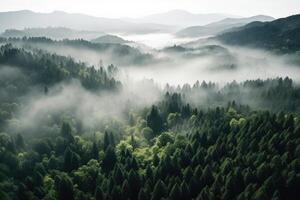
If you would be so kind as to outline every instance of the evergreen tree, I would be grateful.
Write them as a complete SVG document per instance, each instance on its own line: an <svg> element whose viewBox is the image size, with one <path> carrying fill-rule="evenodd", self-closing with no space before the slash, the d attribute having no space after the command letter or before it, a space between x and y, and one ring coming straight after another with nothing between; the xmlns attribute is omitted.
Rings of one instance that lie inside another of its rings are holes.
<svg viewBox="0 0 300 200"><path fill-rule="evenodd" d="M156 134L160 133L163 129L163 121L160 115L157 107L156 106L152 106L150 113L147 116L147 125L153 130L154 134Z"/></svg>
<svg viewBox="0 0 300 200"><path fill-rule="evenodd" d="M106 150L104 156L104 157L102 161L102 167L105 172L107 172L114 168L116 161L117 163L117 158L115 152L115 151L110 145Z"/></svg>
<svg viewBox="0 0 300 200"><path fill-rule="evenodd" d="M158 180L154 187L154 189L152 195L151 200L159 200L166 196L167 194L167 189L164 183L165 182L163 182L160 180Z"/></svg>

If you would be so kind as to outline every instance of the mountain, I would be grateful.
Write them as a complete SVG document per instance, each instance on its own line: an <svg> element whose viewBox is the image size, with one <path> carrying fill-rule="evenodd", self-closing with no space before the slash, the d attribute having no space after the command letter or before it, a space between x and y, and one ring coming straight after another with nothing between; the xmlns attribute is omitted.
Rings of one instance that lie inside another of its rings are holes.
<svg viewBox="0 0 300 200"><path fill-rule="evenodd" d="M123 38L113 35L105 35L101 36L91 40L92 43L104 43L117 44L121 44L130 43L131 41L124 40Z"/></svg>
<svg viewBox="0 0 300 200"><path fill-rule="evenodd" d="M0 12L0 31L3 31L7 29L15 29L34 28L57 27L63 27L80 30L98 31L105 32L114 32L137 33L149 33L163 31L169 31L170 27L165 25L154 24L148 23L142 23L140 24L124 21L125 20L96 17L91 16L82 14L69 13L58 11L53 12L49 13L39 13L26 10L19 11Z"/></svg>
<svg viewBox="0 0 300 200"><path fill-rule="evenodd" d="M22 30L14 29L8 29L3 32L0 36L3 37L9 38L10 37L45 37L53 39L67 39L65 38L72 39L90 39L100 35L100 34L104 34L103 32L91 31L80 31L72 29L61 27L49 27L45 28L27 28Z"/></svg>
<svg viewBox="0 0 300 200"><path fill-rule="evenodd" d="M295 15L284 18L279 19L271 22L253 22L237 29L233 31L222 34L216 37L219 40L225 43L232 45L240 45L252 47L256 47L285 53L299 51L300 49L300 13L299 15Z"/></svg>
<svg viewBox="0 0 300 200"><path fill-rule="evenodd" d="M247 18L227 18L217 22L211 23L207 25L203 26L196 26L188 27L176 33L177 36L182 37L196 37L207 36L216 35L220 33L225 32L233 28L245 25L251 22L258 21L265 22L274 20L274 18L269 16L261 15L251 17Z"/></svg>
<svg viewBox="0 0 300 200"><path fill-rule="evenodd" d="M163 13L155 14L146 16L141 18L133 19L126 19L126 20L131 22L146 23L155 23L167 25L172 26L183 27L199 25L202 25L214 22L230 17L240 17L232 15L215 13L207 14L195 14L182 10L171 10L171 11Z"/></svg>

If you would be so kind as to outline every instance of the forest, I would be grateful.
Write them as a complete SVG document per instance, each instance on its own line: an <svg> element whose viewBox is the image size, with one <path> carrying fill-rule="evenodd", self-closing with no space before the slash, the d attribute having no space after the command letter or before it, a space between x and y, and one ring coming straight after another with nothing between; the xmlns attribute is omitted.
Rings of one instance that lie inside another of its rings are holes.
<svg viewBox="0 0 300 200"><path fill-rule="evenodd" d="M300 17L300 3L293 0L249 2L230 0L221 3L216 0L206 1L139 0L111 1L92 0L78 1L44 1L1 0L0 7L0 200L298 200L300 195Z"/></svg>
<svg viewBox="0 0 300 200"><path fill-rule="evenodd" d="M114 78L115 72L119 70L113 65L97 69L75 61L70 57L61 56L43 51L31 51L8 44L1 46L0 52L1 71L0 154L0 199L85 199L89 200L114 199L150 200L167 199L258 199L298 199L300 183L300 133L299 104L300 86L288 77L262 80L249 80L239 83L234 81L223 86L216 83L202 81L177 87L166 85L160 92L160 98L151 104L140 107L129 106L122 113L122 117L111 117L97 121L90 127L71 109L63 109L56 112L46 111L43 121L36 119L35 128L22 125L19 110L26 105L29 95L50 96L55 84L70 83L75 79L90 93L99 93L103 92L118 93L123 87L121 82ZM35 93L30 92L34 87Z"/></svg>

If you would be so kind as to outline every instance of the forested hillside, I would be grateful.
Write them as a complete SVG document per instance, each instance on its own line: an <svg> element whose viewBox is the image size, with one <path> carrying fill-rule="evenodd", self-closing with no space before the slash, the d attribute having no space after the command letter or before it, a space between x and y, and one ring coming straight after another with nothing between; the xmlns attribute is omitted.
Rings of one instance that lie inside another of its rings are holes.
<svg viewBox="0 0 300 200"><path fill-rule="evenodd" d="M252 47L256 47L278 52L285 53L289 53L299 51L300 47L300 40L299 36L300 30L300 15L295 15L275 20L271 22L254 22L246 25L230 32L219 35L217 38L223 42L233 45L238 45Z"/></svg>
<svg viewBox="0 0 300 200"><path fill-rule="evenodd" d="M65 57L47 53L41 50L34 52L27 51L23 49L13 47L11 44L7 44L0 47L0 61L1 65L6 65L14 67L20 70L26 77L30 83L21 83L24 87L34 85L39 85L50 86L54 84L72 79L76 79L80 80L85 87L89 89L93 88L100 89L106 89L104 88L112 89L116 87L116 81L111 77L101 68L97 70L93 67L88 67L83 63L78 63L74 61L71 57ZM19 80L16 84L20 84ZM8 84L5 81L4 84ZM15 82L11 83L14 84Z"/></svg>
<svg viewBox="0 0 300 200"><path fill-rule="evenodd" d="M243 26L249 23L254 22L263 22L270 21L274 20L274 18L269 16L259 15L258 16L254 16L246 18L229 18L223 19L220 21L215 22L208 24L204 26L194 26L188 27L177 32L176 35L182 37L193 37L210 36L214 36L229 31L234 28Z"/></svg>
<svg viewBox="0 0 300 200"><path fill-rule="evenodd" d="M71 56L78 61L86 62L91 63L95 65L101 60L106 63L109 64L136 65L142 65L152 63L156 61L151 54L144 53L137 49L124 44L114 43L96 43L81 39L75 39L53 40L49 38L43 37L24 37L22 38L0 38L0 43L10 43L15 45L18 47L27 49L32 50L41 49L53 53L66 56Z"/></svg>
<svg viewBox="0 0 300 200"><path fill-rule="evenodd" d="M112 75L114 66L112 64L108 71L102 68L96 69L93 67L88 67L83 63L77 63L72 58L60 56L53 54L46 53L40 50L33 52L14 47L10 44L0 46L0 105L1 111L0 120L1 132L6 121L16 116L17 114L17 110L24 105L29 95L31 98L41 93L47 95L49 88L58 84L70 82L74 80L78 80L82 86L91 91L116 91L121 87L121 83L113 78Z"/></svg>

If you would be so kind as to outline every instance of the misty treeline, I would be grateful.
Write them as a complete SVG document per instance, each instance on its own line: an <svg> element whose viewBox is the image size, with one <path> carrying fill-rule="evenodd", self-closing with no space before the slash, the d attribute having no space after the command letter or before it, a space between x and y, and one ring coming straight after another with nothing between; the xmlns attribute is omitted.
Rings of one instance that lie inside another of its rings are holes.
<svg viewBox="0 0 300 200"><path fill-rule="evenodd" d="M213 108L219 106L226 106L228 102L234 102L238 104L247 105L254 109L270 110L276 112L284 111L289 112L299 112L299 108L300 104L299 100L300 96L300 86L290 78L287 77L283 78L278 78L262 80L261 79L253 80L247 80L240 83L233 81L221 86L216 83L204 81L200 83L199 81L192 85L186 84L177 87L166 85L165 90L169 96L169 92L181 94L179 100L177 97L177 104L181 102L188 102L197 107L205 108L209 107Z"/></svg>
<svg viewBox="0 0 300 200"><path fill-rule="evenodd" d="M79 96L88 95L80 90L86 90L89 95L83 101L93 98L91 107L108 106L113 97L107 101L97 95L112 93L120 93L126 86L116 79L114 73L117 69L113 66L96 69L83 63L76 62L71 58L36 50L30 51L7 44L0 47L0 118L0 199L77 199L89 200L114 199L150 200L167 199L258 199L297 199L300 191L300 133L299 108L299 85L288 78L280 78L264 80L249 80L241 83L233 82L221 86L210 82L197 82L193 85L186 85L175 87L167 85L160 91L158 99L141 107L125 106L120 115L105 117L94 119L93 126L84 120L89 114L93 116L89 109L73 102L74 96L68 96L69 90L60 89L68 94L58 101L53 91L72 83L75 78L83 88L77 91ZM43 120L27 117L39 107L51 105L43 114ZM130 95L116 97L128 99L128 105L138 103L131 98ZM64 109L60 102L75 103L71 108ZM35 127L23 128L23 118L28 122ZM38 103L40 98L45 102L53 101L55 105ZM141 91L144 96L151 91L146 89ZM31 104L25 115L23 109ZM116 104L115 108L123 106Z"/></svg>
<svg viewBox="0 0 300 200"><path fill-rule="evenodd" d="M150 54L142 52L138 49L125 44L112 43L108 40L101 43L94 42L81 39L72 39L53 40L49 38L43 37L26 37L18 38L10 37L8 38L0 37L0 43L10 43L23 48L33 50L41 49L56 53L58 52L64 55L68 55L69 50L71 53L69 54L76 54L78 58L83 58L85 57L79 54L86 52L91 55L87 55L88 58L102 56L102 59L109 61L113 60L115 64L129 65L136 64L142 65L151 63L155 62L154 57ZM89 62L93 62L94 58L92 60L88 60Z"/></svg>

